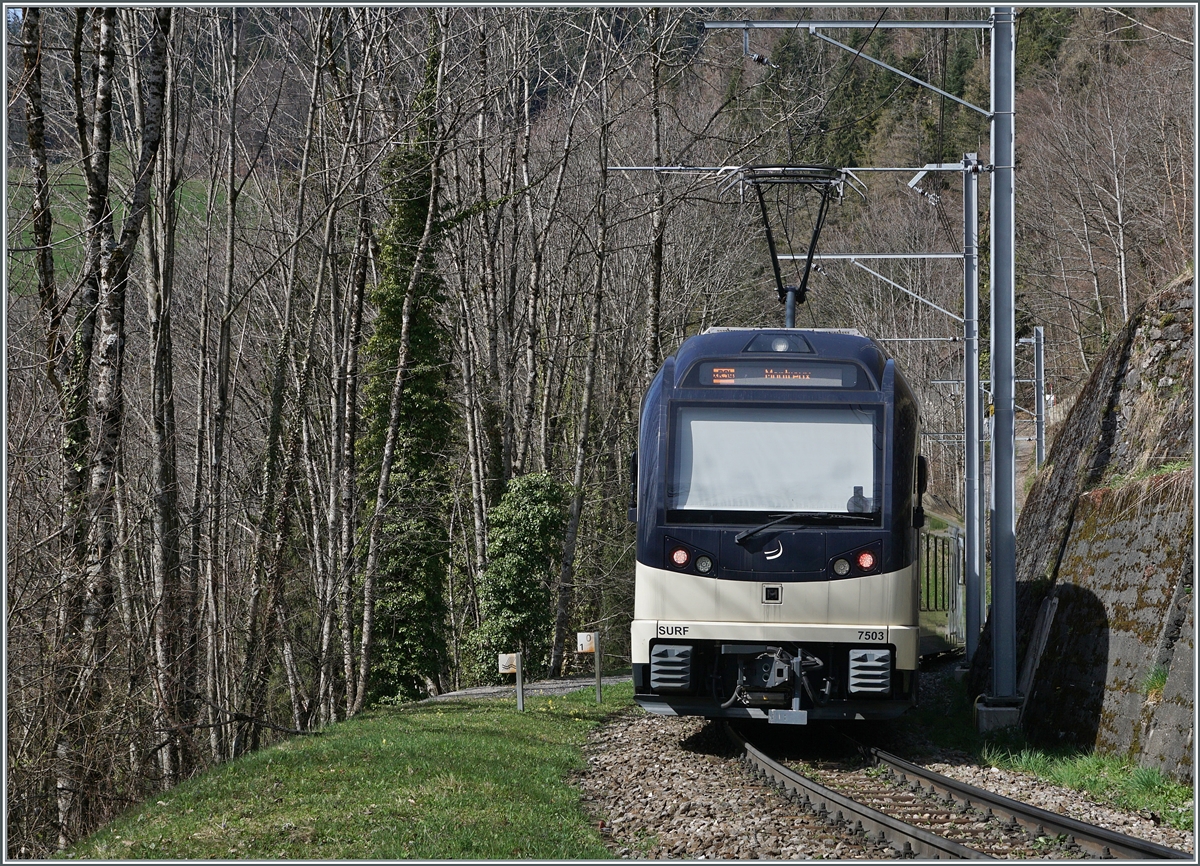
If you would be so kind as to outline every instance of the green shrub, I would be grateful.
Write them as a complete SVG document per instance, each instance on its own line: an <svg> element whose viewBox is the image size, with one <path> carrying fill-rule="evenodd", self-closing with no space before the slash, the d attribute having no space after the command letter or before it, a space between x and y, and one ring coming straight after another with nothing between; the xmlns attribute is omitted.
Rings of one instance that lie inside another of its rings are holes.
<svg viewBox="0 0 1200 866"><path fill-rule="evenodd" d="M499 503L489 514L488 564L480 580L479 599L482 624L475 636L478 679L497 682L496 657L498 653L522 651L524 672L529 678L544 675L548 666L553 620L551 597L561 553L567 518L568 490L546 472L513 477Z"/></svg>

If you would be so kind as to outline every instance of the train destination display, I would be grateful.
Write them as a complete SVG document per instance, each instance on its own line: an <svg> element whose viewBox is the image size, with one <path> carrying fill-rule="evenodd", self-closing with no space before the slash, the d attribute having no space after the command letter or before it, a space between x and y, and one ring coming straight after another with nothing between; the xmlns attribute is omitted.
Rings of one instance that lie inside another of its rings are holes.
<svg viewBox="0 0 1200 866"><path fill-rule="evenodd" d="M852 364L836 364L790 360L784 361L739 361L706 362L700 366L700 385L721 385L814 388L855 388L858 383L858 368Z"/></svg>

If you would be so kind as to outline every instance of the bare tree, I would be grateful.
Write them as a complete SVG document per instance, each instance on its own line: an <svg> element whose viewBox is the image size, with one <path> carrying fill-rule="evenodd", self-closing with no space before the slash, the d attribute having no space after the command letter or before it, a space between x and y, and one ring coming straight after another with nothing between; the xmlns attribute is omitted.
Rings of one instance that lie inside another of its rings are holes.
<svg viewBox="0 0 1200 866"><path fill-rule="evenodd" d="M590 443L589 438L599 345L608 238L608 183L609 83L608 52L603 50L600 71L597 164L600 177L596 192L596 238L592 253L594 274L590 295L587 354L583 376L583 394L579 411L579 428L572 481L573 491L563 550L561 570L556 593L556 605L550 667L551 676L561 676L575 577L575 564L577 540L584 502L584 471Z"/></svg>

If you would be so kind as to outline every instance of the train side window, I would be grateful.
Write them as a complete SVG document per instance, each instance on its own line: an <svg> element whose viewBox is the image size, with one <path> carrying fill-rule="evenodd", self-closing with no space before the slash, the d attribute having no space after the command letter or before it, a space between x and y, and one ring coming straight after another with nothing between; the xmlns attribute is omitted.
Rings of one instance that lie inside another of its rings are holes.
<svg viewBox="0 0 1200 866"><path fill-rule="evenodd" d="M910 391L897 382L895 406L894 466L892 504L894 515L913 513L914 522L917 516L913 510L920 505L920 494L914 495L919 483L916 455L919 420L917 406Z"/></svg>
<svg viewBox="0 0 1200 866"><path fill-rule="evenodd" d="M628 520L631 522L636 522L637 517L636 513L638 500L638 453L635 448L630 457L629 466L629 485Z"/></svg>
<svg viewBox="0 0 1200 866"><path fill-rule="evenodd" d="M927 489L928 471L927 461L924 455L917 455L917 462L916 482L917 490L917 501L914 507L912 524L917 530L925 526L925 515L922 502L922 498Z"/></svg>

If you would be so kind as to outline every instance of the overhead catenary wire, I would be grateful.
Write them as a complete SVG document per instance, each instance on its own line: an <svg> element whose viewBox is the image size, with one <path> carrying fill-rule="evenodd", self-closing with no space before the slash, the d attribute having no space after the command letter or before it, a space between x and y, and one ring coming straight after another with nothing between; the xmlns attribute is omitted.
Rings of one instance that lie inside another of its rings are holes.
<svg viewBox="0 0 1200 866"><path fill-rule="evenodd" d="M829 92L825 100L820 107L813 115L819 118L853 69L863 50L878 28L888 11L886 7L873 25L837 82ZM814 132L810 131L805 133L796 149L799 150ZM822 135L828 134L829 130L817 131ZM855 123L861 122L862 118L858 118Z"/></svg>

